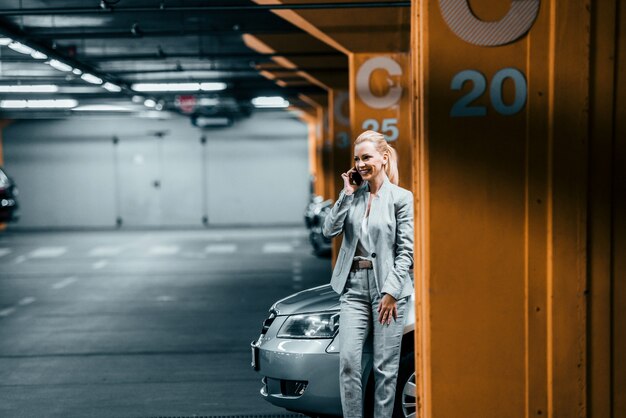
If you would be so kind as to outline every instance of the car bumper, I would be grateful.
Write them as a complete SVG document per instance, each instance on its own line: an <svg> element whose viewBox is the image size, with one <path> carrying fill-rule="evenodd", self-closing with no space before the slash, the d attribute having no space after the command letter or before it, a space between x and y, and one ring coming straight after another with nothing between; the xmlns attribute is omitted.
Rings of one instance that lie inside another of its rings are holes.
<svg viewBox="0 0 626 418"><path fill-rule="evenodd" d="M263 398L274 405L298 412L324 414L341 416L342 411L339 393L339 357L333 339L286 339L267 336L262 336L251 344L254 358L256 352L256 369L263 377L260 393Z"/></svg>

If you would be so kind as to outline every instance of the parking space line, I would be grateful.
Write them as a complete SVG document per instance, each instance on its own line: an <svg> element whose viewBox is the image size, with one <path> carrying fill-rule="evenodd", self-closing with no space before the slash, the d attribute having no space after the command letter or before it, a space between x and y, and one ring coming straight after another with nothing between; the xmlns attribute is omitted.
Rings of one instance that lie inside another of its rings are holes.
<svg viewBox="0 0 626 418"><path fill-rule="evenodd" d="M122 247L102 246L100 247L96 247L91 250L88 254L90 257L100 257L115 256L119 254L122 250Z"/></svg>
<svg viewBox="0 0 626 418"><path fill-rule="evenodd" d="M9 307L2 310L0 310L0 317L5 317L10 315L16 311L17 310L13 307Z"/></svg>
<svg viewBox="0 0 626 418"><path fill-rule="evenodd" d="M301 282L302 280L302 276L300 275L294 275L293 277L293 281L296 282Z"/></svg>
<svg viewBox="0 0 626 418"><path fill-rule="evenodd" d="M210 244L212 245L208 245L205 249L205 253L220 254L232 253L236 252L237 248L237 244Z"/></svg>
<svg viewBox="0 0 626 418"><path fill-rule="evenodd" d="M22 299L17 303L21 306L25 306L31 304L37 300L33 297L26 297Z"/></svg>
<svg viewBox="0 0 626 418"><path fill-rule="evenodd" d="M27 259L27 257L23 255L17 256L14 262L17 264L19 264L25 262Z"/></svg>
<svg viewBox="0 0 626 418"><path fill-rule="evenodd" d="M52 286L53 289L58 290L68 286L75 282L76 282L77 279L74 277L70 277L56 283Z"/></svg>
<svg viewBox="0 0 626 418"><path fill-rule="evenodd" d="M0 257L2 257L11 253L13 251L9 248L0 248Z"/></svg>
<svg viewBox="0 0 626 418"><path fill-rule="evenodd" d="M55 258L61 256L67 252L67 247L42 247L32 251L29 255L29 257L34 258Z"/></svg>
<svg viewBox="0 0 626 418"><path fill-rule="evenodd" d="M92 266L93 269L101 269L108 265L108 261L106 260L100 260L98 261L93 263Z"/></svg>
<svg viewBox="0 0 626 418"><path fill-rule="evenodd" d="M150 248L149 253L152 255L173 255L178 253L180 249L178 246L154 246Z"/></svg>
<svg viewBox="0 0 626 418"><path fill-rule="evenodd" d="M268 244L264 244L262 251L264 253L289 253L293 252L293 247L291 244L287 243L266 243Z"/></svg>

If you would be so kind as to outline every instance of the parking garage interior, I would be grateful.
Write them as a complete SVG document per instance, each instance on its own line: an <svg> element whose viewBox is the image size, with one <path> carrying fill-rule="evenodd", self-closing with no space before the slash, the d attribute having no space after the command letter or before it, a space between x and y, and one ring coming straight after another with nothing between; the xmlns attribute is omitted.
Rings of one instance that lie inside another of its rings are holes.
<svg viewBox="0 0 626 418"><path fill-rule="evenodd" d="M313 1L287 0L0 0L0 416L5 417L329 417L342 415L335 373L338 322L326 337L284 336L277 325L300 317L333 320L338 304L328 286L341 241L323 237L321 223L344 185L340 175L352 167L354 139L365 129L380 131L399 154L400 186L414 192L415 239L411 319L405 327L394 417L447 418L558 417L617 418L626 416L626 7L618 0L573 2L566 0L335 0ZM271 356L263 351L262 342L277 345ZM295 363L277 371L281 357Z"/></svg>

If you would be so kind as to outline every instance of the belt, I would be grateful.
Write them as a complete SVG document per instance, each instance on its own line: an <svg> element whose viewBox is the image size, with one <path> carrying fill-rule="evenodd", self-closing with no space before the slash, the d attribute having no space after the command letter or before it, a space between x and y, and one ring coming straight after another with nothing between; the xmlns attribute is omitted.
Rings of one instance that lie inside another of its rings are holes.
<svg viewBox="0 0 626 418"><path fill-rule="evenodd" d="M351 267L351 271L362 269L373 269L373 265L372 261L368 260L353 260L352 266Z"/></svg>

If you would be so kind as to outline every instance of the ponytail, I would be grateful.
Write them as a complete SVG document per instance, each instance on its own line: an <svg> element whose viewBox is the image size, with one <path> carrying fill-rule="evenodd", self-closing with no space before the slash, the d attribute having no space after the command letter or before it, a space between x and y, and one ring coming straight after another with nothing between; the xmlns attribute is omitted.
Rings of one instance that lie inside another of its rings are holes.
<svg viewBox="0 0 626 418"><path fill-rule="evenodd" d="M360 134L355 141L355 145L367 141L372 142L379 153L388 155L388 161L384 168L385 172L391 183L398 185L399 181L398 162L398 156L397 152L385 139L384 135L376 131L368 130Z"/></svg>

